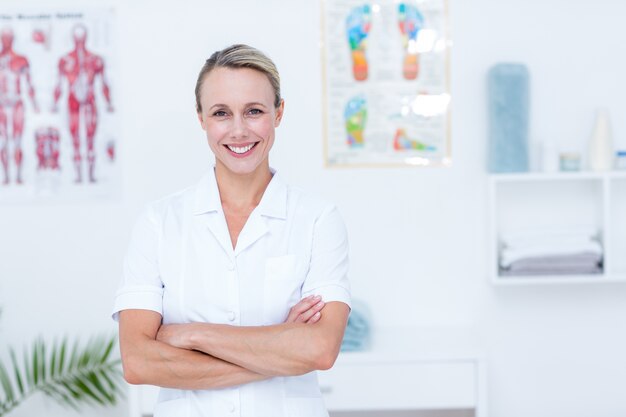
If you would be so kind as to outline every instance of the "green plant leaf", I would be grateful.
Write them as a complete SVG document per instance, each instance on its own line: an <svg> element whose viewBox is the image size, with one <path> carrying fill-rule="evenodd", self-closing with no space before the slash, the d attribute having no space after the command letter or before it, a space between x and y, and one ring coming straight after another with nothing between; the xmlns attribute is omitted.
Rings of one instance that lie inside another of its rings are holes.
<svg viewBox="0 0 626 417"><path fill-rule="evenodd" d="M49 372L46 365L47 361L46 356L46 347L44 339L40 339L39 347L40 367L40 378L45 379L48 377Z"/></svg>
<svg viewBox="0 0 626 417"><path fill-rule="evenodd" d="M67 343L67 337L64 337L59 348L58 369L55 373L60 373L64 370L63 369L65 362L65 355Z"/></svg>
<svg viewBox="0 0 626 417"><path fill-rule="evenodd" d="M70 371L76 369L79 363L80 356L79 349L79 342L77 341L76 340L73 346L68 365L67 371Z"/></svg>
<svg viewBox="0 0 626 417"><path fill-rule="evenodd" d="M106 346L106 347L103 354L101 355L101 359L103 362L106 361L111 353L113 348L115 345L115 339L111 339Z"/></svg>
<svg viewBox="0 0 626 417"><path fill-rule="evenodd" d="M10 403L14 401L15 395L12 383L8 373L3 363L0 361L0 384L4 390L4 394L3 403L5 402Z"/></svg>
<svg viewBox="0 0 626 417"><path fill-rule="evenodd" d="M17 383L20 395L23 396L25 391L24 383L23 383L17 359L15 352L13 348L11 348L10 351L10 356L13 369L15 377L15 380Z"/></svg>
<svg viewBox="0 0 626 417"><path fill-rule="evenodd" d="M50 356L50 364L49 368L50 372L50 377L52 378L56 375L57 357L58 348L57 346L56 339L53 344L52 349Z"/></svg>
<svg viewBox="0 0 626 417"><path fill-rule="evenodd" d="M76 339L69 355L67 336L59 342L54 341L50 348L41 337L36 339L32 345L31 350L25 349L23 367L20 367L14 350L10 349L12 372L8 372L5 366L0 361L0 385L4 394L0 396L0 417L5 415L35 392L42 392L60 404L79 411L84 405L101 406L114 405L123 394L123 375L120 368L121 360L111 356L117 337L110 337L99 336L90 338L83 347Z"/></svg>
<svg viewBox="0 0 626 417"><path fill-rule="evenodd" d="M31 369L32 368L30 364L28 351L26 348L23 352L24 373L26 382L28 386L33 386L34 384L32 376Z"/></svg>
<svg viewBox="0 0 626 417"><path fill-rule="evenodd" d="M37 385L39 381L39 367L40 369L39 361L38 352L39 354L38 344L38 340L36 340L33 345L32 352L32 368L31 368L33 373L32 376L33 385Z"/></svg>

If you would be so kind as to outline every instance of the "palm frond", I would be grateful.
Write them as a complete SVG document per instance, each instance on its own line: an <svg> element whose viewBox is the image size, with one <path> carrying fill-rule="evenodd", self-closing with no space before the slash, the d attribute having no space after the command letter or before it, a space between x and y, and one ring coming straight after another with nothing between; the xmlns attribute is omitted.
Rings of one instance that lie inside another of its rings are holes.
<svg viewBox="0 0 626 417"><path fill-rule="evenodd" d="M10 372L0 360L0 417L4 416L31 395L37 392L41 392L63 405L78 410L85 405L115 405L123 393L123 380L120 368L120 360L112 357L117 338L113 337L98 336L90 339L82 348L76 340L70 350L67 338L53 342L52 347L48 348L44 340L40 338L35 341L29 351L25 350L21 366L14 350L10 348Z"/></svg>

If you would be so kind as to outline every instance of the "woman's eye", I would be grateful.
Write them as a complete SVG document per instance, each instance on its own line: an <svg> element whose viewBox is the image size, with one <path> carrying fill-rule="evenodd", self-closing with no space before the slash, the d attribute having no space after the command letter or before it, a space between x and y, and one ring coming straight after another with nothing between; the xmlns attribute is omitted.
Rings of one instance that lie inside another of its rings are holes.
<svg viewBox="0 0 626 417"><path fill-rule="evenodd" d="M226 116L226 113L227 112L219 110L221 111L217 111L213 113L214 116L221 117Z"/></svg>
<svg viewBox="0 0 626 417"><path fill-rule="evenodd" d="M258 115L263 113L263 111L259 109L252 109L248 112L253 115Z"/></svg>

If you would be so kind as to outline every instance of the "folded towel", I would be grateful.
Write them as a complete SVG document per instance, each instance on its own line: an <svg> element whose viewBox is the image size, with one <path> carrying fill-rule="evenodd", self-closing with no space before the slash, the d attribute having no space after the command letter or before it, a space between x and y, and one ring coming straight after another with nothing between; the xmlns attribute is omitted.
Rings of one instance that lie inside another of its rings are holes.
<svg viewBox="0 0 626 417"><path fill-rule="evenodd" d="M595 227L580 226L566 229L546 229L538 231L525 231L514 233L506 233L501 236L499 265L501 275L508 276L565 275L577 275L598 274L602 273L603 249L599 238L600 234Z"/></svg>
<svg viewBox="0 0 626 417"><path fill-rule="evenodd" d="M603 256L596 253L580 253L582 254L547 256L541 256L524 258L513 262L507 267L501 267L500 274L505 276L553 275L579 275L600 274L603 270L602 264Z"/></svg>
<svg viewBox="0 0 626 417"><path fill-rule="evenodd" d="M359 351L367 349L369 347L371 334L370 333L370 312L366 304L357 300L353 300L352 304L352 308L349 316L347 325L341 347L341 351Z"/></svg>
<svg viewBox="0 0 626 417"><path fill-rule="evenodd" d="M546 256L527 258L512 262L508 269L512 271L526 269L573 269L580 268L584 269L592 267L597 267L601 265L602 260L602 256L598 254L588 253L582 253L584 254L555 256Z"/></svg>
<svg viewBox="0 0 626 417"><path fill-rule="evenodd" d="M503 277L536 276L555 275L553 276L566 275L592 275L601 274L603 271L602 267L597 266L583 268L579 267L575 268L564 268L556 269L552 268L548 269L533 269L531 268L515 270L502 270L499 275Z"/></svg>
<svg viewBox="0 0 626 417"><path fill-rule="evenodd" d="M582 256L591 255L602 256L603 250L599 242L590 240L586 242L563 244L539 244L531 246L517 248L513 247L506 247L502 249L500 260L501 267L508 268L514 262L529 258L546 257L571 256Z"/></svg>

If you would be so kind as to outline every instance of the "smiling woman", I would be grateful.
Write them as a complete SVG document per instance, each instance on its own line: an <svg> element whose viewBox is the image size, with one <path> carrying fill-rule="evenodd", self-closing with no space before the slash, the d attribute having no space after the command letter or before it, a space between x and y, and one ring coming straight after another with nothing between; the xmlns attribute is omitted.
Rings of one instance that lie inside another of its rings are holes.
<svg viewBox="0 0 626 417"><path fill-rule="evenodd" d="M283 114L284 102L281 98L278 106L274 106L274 95L270 84L264 73L248 68L231 69L222 67L213 70L205 76L201 88L201 106L198 116L202 127L206 132L209 145L216 157L217 170L227 169L238 174L254 174L260 171L265 171L264 179L269 180L269 168L263 164L268 160L269 152L274 142L275 128L279 126Z"/></svg>
<svg viewBox="0 0 626 417"><path fill-rule="evenodd" d="M132 384L150 384L162 387L154 417L221 415L238 412L241 417L268 416L327 416L314 370L331 368L338 354L350 309L350 292L348 278L348 245L345 227L336 207L284 182L269 164L269 154L284 112L284 102L280 95L280 79L274 63L260 51L245 45L235 45L213 54L201 69L196 86L197 116L216 161L198 184L148 205L135 225L125 262L121 285L115 299L113 318L119 320L121 348L125 379Z"/></svg>

